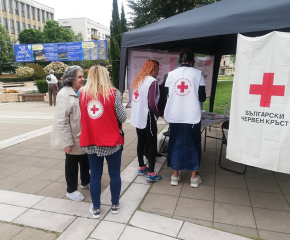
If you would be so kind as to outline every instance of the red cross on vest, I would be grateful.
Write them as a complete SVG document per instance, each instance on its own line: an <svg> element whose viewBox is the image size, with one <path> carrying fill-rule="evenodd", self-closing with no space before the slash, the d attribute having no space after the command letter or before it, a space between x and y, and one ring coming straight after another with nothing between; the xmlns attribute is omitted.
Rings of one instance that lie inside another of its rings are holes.
<svg viewBox="0 0 290 240"><path fill-rule="evenodd" d="M98 110L99 112L99 108L96 108L95 104L93 108L91 108L91 112L92 110L94 115Z"/></svg>
<svg viewBox="0 0 290 240"><path fill-rule="evenodd" d="M178 85L177 88L180 89L181 94L182 93L184 93L184 90L187 89L188 89L188 85L185 85L185 82L183 81L182 80L181 85Z"/></svg>
<svg viewBox="0 0 290 240"><path fill-rule="evenodd" d="M134 91L135 98L136 100L139 96L139 93L137 89L135 93Z"/></svg>
<svg viewBox="0 0 290 240"><path fill-rule="evenodd" d="M271 99L272 96L284 96L285 90L285 85L273 85L274 77L274 73L264 73L263 83L262 85L252 84L250 85L250 89L249 93L255 95L261 95L260 106L263 107L270 107Z"/></svg>

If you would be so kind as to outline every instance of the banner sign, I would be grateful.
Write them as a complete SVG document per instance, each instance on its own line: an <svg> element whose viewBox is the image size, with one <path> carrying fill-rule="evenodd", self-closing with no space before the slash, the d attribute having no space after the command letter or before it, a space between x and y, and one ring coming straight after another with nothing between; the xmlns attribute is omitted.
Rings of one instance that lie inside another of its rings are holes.
<svg viewBox="0 0 290 240"><path fill-rule="evenodd" d="M107 60L107 40L100 40L98 41L82 42L72 42L56 43L38 44L34 44L14 45L15 61L18 62L39 62L62 61L72 61L95 60Z"/></svg>
<svg viewBox="0 0 290 240"><path fill-rule="evenodd" d="M137 75L141 69L144 63L149 59L158 61L160 65L159 71L159 75L157 77L159 84L162 84L164 80L164 75L173 70L179 67L179 53L164 53L132 49L128 53L128 78L129 98L129 102L127 108L131 106L132 91L131 87L134 80ZM195 57L195 63L194 67L202 71L205 79L206 85L206 96L210 98L211 91L213 71L214 59L213 55L208 57Z"/></svg>
<svg viewBox="0 0 290 240"><path fill-rule="evenodd" d="M238 35L238 40L236 58L236 67L233 85L230 116L230 125L228 135L227 154L227 158L231 160L239 163L274 171L286 173L290 174L290 97L290 56L288 52L290 44L290 33L277 32L273 32L264 36L252 38Z"/></svg>

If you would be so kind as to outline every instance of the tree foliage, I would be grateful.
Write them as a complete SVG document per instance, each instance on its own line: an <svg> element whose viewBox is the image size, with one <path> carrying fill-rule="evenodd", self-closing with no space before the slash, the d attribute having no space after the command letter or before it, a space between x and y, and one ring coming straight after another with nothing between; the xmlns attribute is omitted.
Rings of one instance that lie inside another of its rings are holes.
<svg viewBox="0 0 290 240"><path fill-rule="evenodd" d="M5 28L0 24L0 75L4 72L10 72L14 71L16 66L13 64L10 63L15 62L14 55L14 49L13 44L14 46L15 41L11 39Z"/></svg>
<svg viewBox="0 0 290 240"><path fill-rule="evenodd" d="M33 44L42 43L43 41L43 35L42 31L41 31L37 29L28 28L30 29L25 29L20 32L18 38L20 44Z"/></svg>
<svg viewBox="0 0 290 240"><path fill-rule="evenodd" d="M215 0L166 0L162 1L158 0L128 0L128 6L132 9L131 15L131 19L130 26L133 28L139 28L158 21L184 12L193 9L199 5L214 3Z"/></svg>
<svg viewBox="0 0 290 240"><path fill-rule="evenodd" d="M120 22L121 28L121 32L123 33L128 31L127 26L127 21L125 15L124 6L122 3L121 16Z"/></svg>
<svg viewBox="0 0 290 240"><path fill-rule="evenodd" d="M79 33L75 34L77 33L73 33L74 37L73 35L74 38L75 43L76 42L80 42L84 40L83 37L82 33L80 31Z"/></svg>
<svg viewBox="0 0 290 240"><path fill-rule="evenodd" d="M33 69L34 69L34 74L33 72L32 79L35 80L40 80L45 79L46 75L45 71L44 73L44 68L40 65L36 63L28 63L27 66Z"/></svg>

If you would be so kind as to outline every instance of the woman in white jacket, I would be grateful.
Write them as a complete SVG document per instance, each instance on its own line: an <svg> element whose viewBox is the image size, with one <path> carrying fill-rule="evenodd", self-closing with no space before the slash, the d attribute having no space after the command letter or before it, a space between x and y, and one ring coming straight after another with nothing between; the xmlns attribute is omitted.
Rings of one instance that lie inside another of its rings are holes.
<svg viewBox="0 0 290 240"><path fill-rule="evenodd" d="M87 155L80 147L79 139L81 132L81 115L79 101L79 89L84 86L84 76L82 68L78 66L69 66L65 71L63 77L63 82L64 86L58 94L56 100L56 107L55 118L53 128L51 135L51 146L56 148L65 152L66 159L65 162L65 174L67 185L67 191L66 196L75 201L80 201L84 200L84 196L78 191L78 165L80 165L81 188L89 188L90 179L89 168L89 161Z"/></svg>

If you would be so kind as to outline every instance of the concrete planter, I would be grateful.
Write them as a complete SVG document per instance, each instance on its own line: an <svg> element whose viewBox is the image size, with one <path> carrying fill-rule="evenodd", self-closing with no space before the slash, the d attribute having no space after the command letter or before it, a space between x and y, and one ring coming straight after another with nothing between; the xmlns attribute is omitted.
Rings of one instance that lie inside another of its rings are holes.
<svg viewBox="0 0 290 240"><path fill-rule="evenodd" d="M19 100L20 102L31 101L44 101L44 98L45 94L20 94L19 96Z"/></svg>
<svg viewBox="0 0 290 240"><path fill-rule="evenodd" d="M44 101L48 103L49 103L49 93L46 93L45 97L44 95ZM54 103L54 98L52 94L52 103Z"/></svg>
<svg viewBox="0 0 290 240"><path fill-rule="evenodd" d="M0 98L2 103L13 102L19 102L19 94L21 93L4 93L0 95Z"/></svg>
<svg viewBox="0 0 290 240"><path fill-rule="evenodd" d="M35 83L34 81L30 81L28 82L24 82L24 87L32 87L36 84Z"/></svg>

